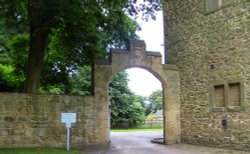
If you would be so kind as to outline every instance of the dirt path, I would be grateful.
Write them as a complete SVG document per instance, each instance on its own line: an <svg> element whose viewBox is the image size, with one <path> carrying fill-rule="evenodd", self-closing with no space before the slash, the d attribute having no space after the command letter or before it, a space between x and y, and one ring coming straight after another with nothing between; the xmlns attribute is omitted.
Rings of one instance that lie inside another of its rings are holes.
<svg viewBox="0 0 250 154"><path fill-rule="evenodd" d="M94 147L86 149L85 150L85 154L249 154L249 152L246 152L230 150L217 148L213 148L198 146L184 144L168 145L163 145L152 143L149 141L155 138L161 138L162 136L162 132L132 132L126 133L128 132L124 133L112 133L111 136L111 143L109 146L101 147Z"/></svg>

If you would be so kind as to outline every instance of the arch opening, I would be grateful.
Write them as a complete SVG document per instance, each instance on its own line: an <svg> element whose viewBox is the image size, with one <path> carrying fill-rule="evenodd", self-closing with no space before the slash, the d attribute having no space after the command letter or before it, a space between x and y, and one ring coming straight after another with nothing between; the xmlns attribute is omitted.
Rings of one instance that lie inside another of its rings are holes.
<svg viewBox="0 0 250 154"><path fill-rule="evenodd" d="M135 132L132 134L139 139L143 137L145 139L155 141L163 143L163 139L164 137L163 132L165 121L164 123L163 109L164 111L163 102L163 90L162 81L155 77L155 71L154 74L150 72L150 69L139 67L131 67L119 72L113 76L109 83L109 112L108 117L109 135L109 141L114 141L116 143L117 137L124 138L120 135L128 135L125 133L120 133L117 136L117 131L120 132L121 130ZM150 131L151 132L143 134L137 132ZM115 130L110 134L110 129Z"/></svg>

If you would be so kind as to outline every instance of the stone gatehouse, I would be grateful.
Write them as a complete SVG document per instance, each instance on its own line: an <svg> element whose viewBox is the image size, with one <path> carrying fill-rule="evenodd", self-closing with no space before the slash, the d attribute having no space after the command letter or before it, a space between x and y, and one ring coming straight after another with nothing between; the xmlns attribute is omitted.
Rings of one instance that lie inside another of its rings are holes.
<svg viewBox="0 0 250 154"><path fill-rule="evenodd" d="M196 144L250 150L250 2L247 0L165 0L165 26L166 64L171 64L175 65L179 68L180 78L181 126L181 138L182 142Z"/></svg>

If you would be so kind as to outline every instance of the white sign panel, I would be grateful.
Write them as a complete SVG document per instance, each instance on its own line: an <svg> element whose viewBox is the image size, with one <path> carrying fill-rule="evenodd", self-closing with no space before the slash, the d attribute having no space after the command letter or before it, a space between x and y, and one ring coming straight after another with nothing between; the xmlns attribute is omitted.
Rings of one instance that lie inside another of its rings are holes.
<svg viewBox="0 0 250 154"><path fill-rule="evenodd" d="M66 125L70 123L71 124L72 123L76 123L76 113L61 113L61 121L62 123L66 123Z"/></svg>
<svg viewBox="0 0 250 154"><path fill-rule="evenodd" d="M70 147L70 131L71 125L72 123L76 123L76 113L61 113L61 121L62 123L66 123L67 133L67 144L66 142L67 146L66 144L67 148L67 151L69 151Z"/></svg>

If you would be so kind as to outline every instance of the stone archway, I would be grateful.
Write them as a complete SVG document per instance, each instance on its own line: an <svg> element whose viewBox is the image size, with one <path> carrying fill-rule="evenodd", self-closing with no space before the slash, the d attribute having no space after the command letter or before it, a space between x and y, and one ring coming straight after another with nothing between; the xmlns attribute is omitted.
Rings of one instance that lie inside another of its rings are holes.
<svg viewBox="0 0 250 154"><path fill-rule="evenodd" d="M100 136L99 141L100 144L107 144L109 140L108 137L109 126L108 123L108 114L109 110L108 105L108 86L113 76L119 72L128 68L135 67L143 68L153 74L157 78L161 81L163 90L163 105L164 113L163 111L164 121L164 143L169 144L180 143L180 110L179 87L179 74L177 69L175 66L162 64L161 55L160 53L154 52L146 51L146 46L144 41L138 40L130 40L129 45L127 50L119 49L115 49L111 50L110 61L96 61L94 68L94 77L95 87L94 91L95 97L95 101L98 105L100 113L98 118L100 122L99 131Z"/></svg>

